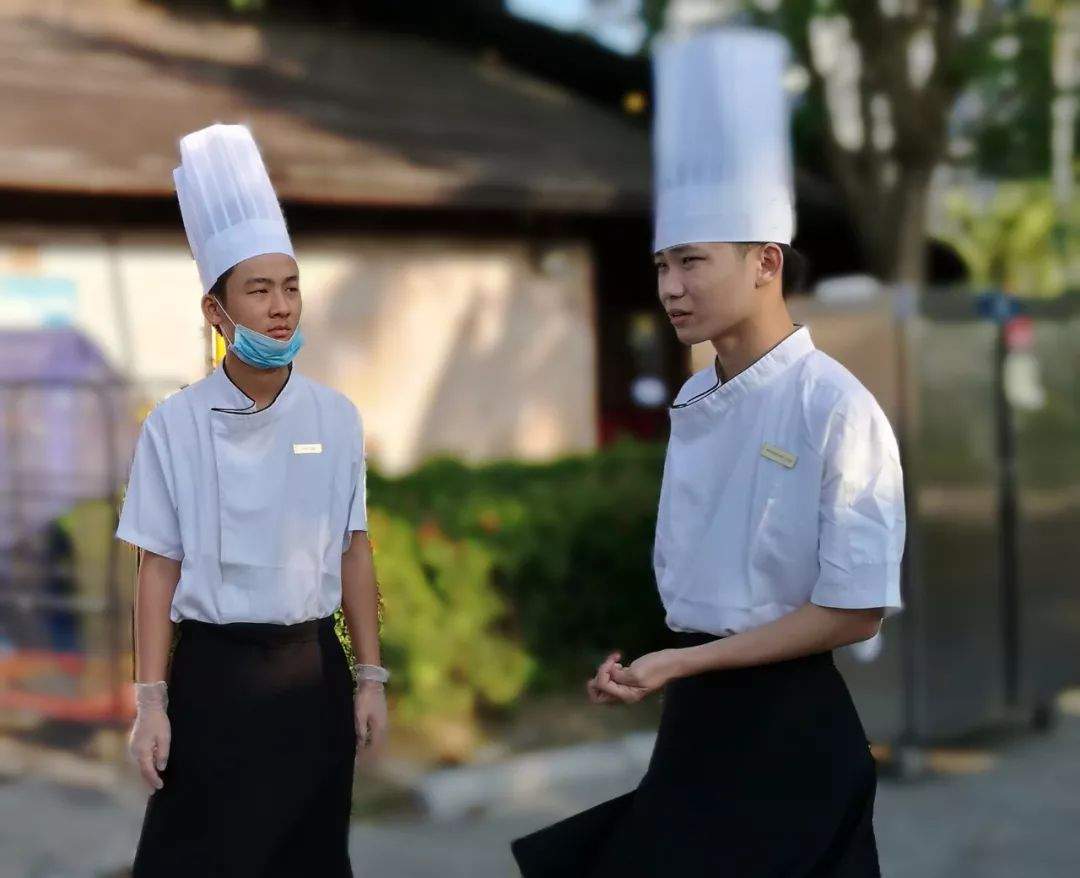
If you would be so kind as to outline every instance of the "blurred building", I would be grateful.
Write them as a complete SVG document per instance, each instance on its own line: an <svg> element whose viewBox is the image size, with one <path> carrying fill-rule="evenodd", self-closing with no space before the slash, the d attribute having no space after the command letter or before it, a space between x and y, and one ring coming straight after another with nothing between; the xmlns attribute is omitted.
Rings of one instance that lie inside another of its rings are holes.
<svg viewBox="0 0 1080 878"><path fill-rule="evenodd" d="M80 331L150 402L206 373L209 344L200 312L196 270L186 245L170 178L180 136L218 120L252 126L285 206L302 268L307 346L298 363L310 376L344 390L366 415L372 457L388 472L405 470L432 454L449 453L475 460L507 456L539 458L592 447L621 431L656 437L666 426L665 406L686 373L687 360L657 308L651 263L647 59L622 57L584 39L512 19L493 3L438 5L373 2L367 22L255 21L176 12L183 5L124 1L45 4L16 0L0 7L0 83L6 112L0 140L0 328L69 327ZM825 275L859 268L853 235L830 185L799 172L800 244Z"/></svg>
<svg viewBox="0 0 1080 878"><path fill-rule="evenodd" d="M308 346L298 362L310 376L344 390L366 414L373 456L388 470L401 470L434 453L448 452L475 459L503 456L541 457L595 446L600 408L599 340L604 298L621 296L618 277L605 277L599 266L635 254L642 290L649 292L647 229L649 174L647 131L571 92L513 68L497 52L460 48L427 36L295 24L263 25L182 16L152 6L126 3L6 4L0 14L0 78L6 116L0 142L0 325L76 327L152 399L206 373L208 338L198 306L199 290L171 187L179 136L215 121L244 121L253 128L286 208L302 268Z"/></svg>

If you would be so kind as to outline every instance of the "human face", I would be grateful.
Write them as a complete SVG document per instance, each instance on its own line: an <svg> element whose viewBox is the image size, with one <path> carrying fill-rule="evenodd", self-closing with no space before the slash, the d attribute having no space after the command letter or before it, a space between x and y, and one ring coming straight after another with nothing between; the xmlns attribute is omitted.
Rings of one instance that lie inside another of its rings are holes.
<svg viewBox="0 0 1080 878"><path fill-rule="evenodd" d="M654 254L660 302L668 316L680 341L688 345L719 338L758 313L762 306L762 298L758 293L758 260L753 257L755 248L745 249L730 243L694 243L669 248Z"/></svg>
<svg viewBox="0 0 1080 878"><path fill-rule="evenodd" d="M208 295L204 301L204 310L209 321L220 329L231 344L234 331L233 321L252 330L282 341L290 340L300 320L302 306L297 263L291 256L275 253L252 257L237 264L227 279L225 301L220 304Z"/></svg>

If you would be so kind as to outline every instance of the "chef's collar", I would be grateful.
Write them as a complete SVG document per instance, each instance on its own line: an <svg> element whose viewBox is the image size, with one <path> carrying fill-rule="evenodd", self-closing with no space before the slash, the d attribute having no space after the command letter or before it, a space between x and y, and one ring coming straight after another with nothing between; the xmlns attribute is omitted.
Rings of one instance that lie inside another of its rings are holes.
<svg viewBox="0 0 1080 878"><path fill-rule="evenodd" d="M725 410L742 398L767 384L776 377L815 349L808 326L799 326L793 332L736 376L721 382L718 377L715 386L688 398L677 398L670 409L673 417L693 411L718 413ZM714 375L718 371L714 360L713 369Z"/></svg>
<svg viewBox="0 0 1080 878"><path fill-rule="evenodd" d="M252 425L276 418L279 413L284 410L286 402L296 382L291 363L286 381L272 402L263 409L256 410L254 401L239 388L228 375L223 361L209 377L212 389L211 400L211 411L225 415L235 416L236 420Z"/></svg>

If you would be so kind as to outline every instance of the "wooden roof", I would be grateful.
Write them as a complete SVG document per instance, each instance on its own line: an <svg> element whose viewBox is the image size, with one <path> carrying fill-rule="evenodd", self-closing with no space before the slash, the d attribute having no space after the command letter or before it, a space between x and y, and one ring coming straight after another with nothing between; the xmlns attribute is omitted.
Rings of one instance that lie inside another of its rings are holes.
<svg viewBox="0 0 1080 878"><path fill-rule="evenodd" d="M0 93L5 116L0 131L0 190L127 196L173 196L171 169L178 163L177 142L181 135L216 121L249 123L283 200L317 204L504 209L590 213L649 211L650 179L648 134L642 125L502 62L496 52L466 49L418 36L300 24L255 24L175 15L161 8L123 1L46 4L12 0L0 5Z"/></svg>

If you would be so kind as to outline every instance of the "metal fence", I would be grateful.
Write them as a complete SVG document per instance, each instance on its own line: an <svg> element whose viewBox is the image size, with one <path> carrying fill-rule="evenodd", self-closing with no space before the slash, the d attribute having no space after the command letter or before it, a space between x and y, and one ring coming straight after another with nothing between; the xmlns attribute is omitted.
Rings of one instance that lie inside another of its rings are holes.
<svg viewBox="0 0 1080 878"><path fill-rule="evenodd" d="M909 535L904 574L905 612L887 624L878 642L845 652L840 662L872 738L913 747L1017 718L1046 723L1055 694L1066 684L1080 682L1080 397L1080 294L1047 301L1014 299L1000 294L933 288L919 295L893 290L842 303L803 302L796 305L800 319L811 326L817 345L838 358L874 392L897 430L905 467Z"/></svg>
<svg viewBox="0 0 1080 878"><path fill-rule="evenodd" d="M113 540L119 491L126 476L135 426L129 389L122 382L46 378L0 381L0 724L30 737L63 723L91 727L126 724L131 714L129 688L131 661L130 614L133 557Z"/></svg>

